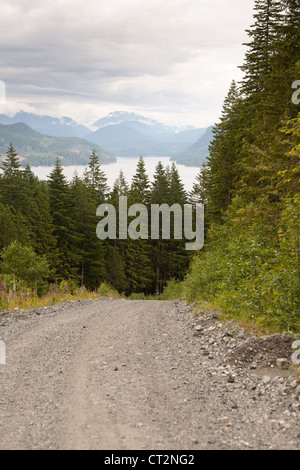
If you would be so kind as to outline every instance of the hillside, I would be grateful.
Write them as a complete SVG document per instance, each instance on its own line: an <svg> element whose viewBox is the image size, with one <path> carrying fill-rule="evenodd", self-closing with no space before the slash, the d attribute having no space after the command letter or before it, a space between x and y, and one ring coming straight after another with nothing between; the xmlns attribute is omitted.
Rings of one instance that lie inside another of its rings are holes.
<svg viewBox="0 0 300 470"><path fill-rule="evenodd" d="M73 137L59 137L47 136L35 131L24 123L17 123L6 125L0 124L0 154L2 158L5 154L9 143L13 142L14 147L22 159L22 165L28 163L33 166L40 165L49 166L53 165L57 157L61 157L63 165L87 164L89 160L89 156L94 148L99 156L100 163L105 164L115 161L115 157L111 154L106 152L100 147L85 140Z"/></svg>
<svg viewBox="0 0 300 470"><path fill-rule="evenodd" d="M40 115L20 111L12 117L4 114L0 114L0 125L13 125L23 123L30 127L33 131L50 137L77 138L82 139L99 147L110 153L120 156L165 156L184 157L190 153L190 147L196 145L198 140L205 134L207 128L196 128L192 126L169 126L141 115L125 111L117 111L110 113L94 122L89 127L81 125L68 116L59 118L47 115ZM42 151L44 161L46 153L51 162L53 152L63 154L65 159L73 163L77 163L77 148L83 155L85 146L77 141L59 142L57 148L52 140L51 149L49 153L49 142L46 143L47 151ZM30 152L26 155L33 163L38 157L38 153ZM183 159L183 164L194 164L190 157L187 162ZM36 142L33 147L41 148ZM98 148L98 153L106 153ZM20 145L23 150L23 144L20 140ZM67 145L71 147L70 152ZM28 147L23 152L28 151Z"/></svg>
<svg viewBox="0 0 300 470"><path fill-rule="evenodd" d="M132 113L117 111L93 123L93 127L98 129L93 132L88 133L84 138L95 143L120 156L129 156L138 155L149 156L154 155L158 156L173 155L183 151L188 147L195 143L205 132L207 128L195 128L191 126L180 128L176 126L167 126L162 124L157 121Z"/></svg>
<svg viewBox="0 0 300 470"><path fill-rule="evenodd" d="M12 117L5 115L0 115L0 124L14 124L22 122L26 124L34 130L43 134L56 137L75 137L82 138L89 132L89 128L79 124L72 119L68 117L57 118L52 116L44 115L39 115L22 111L16 114Z"/></svg>

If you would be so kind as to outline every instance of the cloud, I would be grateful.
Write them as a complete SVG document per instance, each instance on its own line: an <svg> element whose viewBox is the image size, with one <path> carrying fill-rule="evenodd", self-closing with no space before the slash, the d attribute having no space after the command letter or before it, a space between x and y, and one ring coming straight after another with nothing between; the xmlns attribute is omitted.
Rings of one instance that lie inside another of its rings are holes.
<svg viewBox="0 0 300 470"><path fill-rule="evenodd" d="M169 114L176 113L176 108L183 107L186 112L195 113L195 104L200 109L209 107L206 97L210 96L210 103L216 113L216 106L220 107L220 100L241 63L244 51L241 46L246 37L245 30L251 23L253 0L142 0L85 0L54 0L46 3L39 0L17 0L13 2L1 0L0 35L1 56L0 61L1 79L7 83L8 98L15 102L36 103L37 108L42 102L51 107L56 101L59 109L64 106L70 110L73 101L73 113L79 108L94 106L94 110L114 104L126 107L139 107L154 113L159 109L169 109ZM177 110L179 117L182 110Z"/></svg>

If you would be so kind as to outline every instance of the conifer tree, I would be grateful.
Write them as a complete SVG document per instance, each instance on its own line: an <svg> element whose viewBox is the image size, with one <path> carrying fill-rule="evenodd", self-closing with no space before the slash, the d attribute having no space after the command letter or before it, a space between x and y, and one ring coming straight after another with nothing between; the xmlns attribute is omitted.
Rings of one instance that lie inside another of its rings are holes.
<svg viewBox="0 0 300 470"><path fill-rule="evenodd" d="M102 204L105 200L109 192L109 188L107 184L107 180L106 176L99 163L99 158L94 149L91 155L90 154L89 169L85 173L85 177L88 182L94 190L96 194L97 203Z"/></svg>
<svg viewBox="0 0 300 470"><path fill-rule="evenodd" d="M139 159L136 170L136 172L132 179L131 189L131 193L133 196L135 201L146 205L149 203L150 191L150 183L149 178L146 172L145 163L142 155Z"/></svg>
<svg viewBox="0 0 300 470"><path fill-rule="evenodd" d="M8 206L0 203L0 228L1 226L0 233L0 250L10 245L12 242L16 240L17 236L17 230L15 225L14 218L12 215Z"/></svg>
<svg viewBox="0 0 300 470"><path fill-rule="evenodd" d="M81 258L81 254L78 249L79 236L76 232L76 228L74 220L74 203L72 203L69 186L63 172L59 159L58 158L48 180L50 209L52 218L55 229L53 234L56 239L59 256L57 269L57 275L58 279L78 278L77 271Z"/></svg>
<svg viewBox="0 0 300 470"><path fill-rule="evenodd" d="M14 148L11 142L6 152L5 158L2 162L3 177L2 182L2 201L7 204L15 211L19 210L21 205L22 200L21 191L21 175L20 168L21 164L18 158L18 155Z"/></svg>
<svg viewBox="0 0 300 470"><path fill-rule="evenodd" d="M278 26L281 21L283 8L282 3L278 0L255 0L254 13L254 23L250 29L246 30L251 41L245 44L248 48L245 57L244 63L240 68L245 74L242 84L242 91L247 97L264 91L264 80L266 75L270 73L271 69L271 56L273 52L273 46L278 37Z"/></svg>
<svg viewBox="0 0 300 470"><path fill-rule="evenodd" d="M43 182L39 182L36 189L36 193L35 210L32 218L33 244L35 252L39 255L45 255L50 268L49 274L52 281L55 277L55 269L58 268L58 262L59 252L57 248L57 240L54 234L55 230L51 213L47 185Z"/></svg>
<svg viewBox="0 0 300 470"><path fill-rule="evenodd" d="M97 222L96 213L96 208L93 189L85 184L85 182L77 177L74 177L71 189L72 200L75 202L74 221L78 238L77 249L80 253L80 264L78 267L78 274L80 278L81 285L91 289L96 289L105 278L105 264L104 243L97 238L96 231Z"/></svg>
<svg viewBox="0 0 300 470"><path fill-rule="evenodd" d="M222 215L231 203L235 177L236 177L236 163L239 157L241 142L239 129L241 125L239 110L239 91L235 82L233 81L229 90L227 97L225 98L220 122L213 127L213 139L209 147L209 156L207 160L208 169L205 174L205 180L203 180L205 195L207 202L207 216L209 220L221 220Z"/></svg>

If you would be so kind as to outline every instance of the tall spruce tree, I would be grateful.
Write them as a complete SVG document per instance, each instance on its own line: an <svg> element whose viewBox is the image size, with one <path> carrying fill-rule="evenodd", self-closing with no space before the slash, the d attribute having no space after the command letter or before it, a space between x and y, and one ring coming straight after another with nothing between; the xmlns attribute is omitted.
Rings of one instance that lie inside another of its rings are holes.
<svg viewBox="0 0 300 470"><path fill-rule="evenodd" d="M246 30L251 41L245 44L248 48L245 57L244 64L240 67L245 75L242 84L242 91L247 97L259 93L264 92L264 80L266 75L270 73L271 69L271 57L274 51L273 47L278 38L278 26L282 19L283 6L281 1L277 0L255 0L254 13L254 23L250 29ZM259 99L259 95L256 97Z"/></svg>
<svg viewBox="0 0 300 470"><path fill-rule="evenodd" d="M97 205L95 199L95 194L92 188L76 176L73 180L71 188L71 196L75 204L74 219L77 235L78 233L77 249L80 254L80 263L78 271L81 285L91 289L96 289L105 278L105 262L104 243L97 238L96 231L97 222L96 213L96 209Z"/></svg>
<svg viewBox="0 0 300 470"><path fill-rule="evenodd" d="M132 179L131 188L131 193L133 196L135 201L144 204L149 204L150 192L150 183L149 178L146 172L145 163L142 155L139 159L137 166L136 171Z"/></svg>
<svg viewBox="0 0 300 470"><path fill-rule="evenodd" d="M54 167L48 179L50 209L53 222L55 228L53 234L55 236L59 255L58 264L56 268L57 276L58 280L67 279L79 279L77 274L78 266L81 260L81 254L78 248L78 244L80 237L76 231L76 226L74 218L74 203L71 199L70 189L65 176L59 159L57 159Z"/></svg>
<svg viewBox="0 0 300 470"><path fill-rule="evenodd" d="M4 203L9 205L11 209L15 211L15 212L19 210L22 204L21 175L20 167L21 165L18 154L14 148L13 143L11 142L6 152L5 158L2 162L2 167L3 173L1 193L2 193L2 200Z"/></svg>
<svg viewBox="0 0 300 470"><path fill-rule="evenodd" d="M106 199L109 192L109 188L107 184L107 178L99 163L99 158L94 149L90 157L88 168L89 168L85 173L85 178L94 190L96 194L97 198L97 203L102 204Z"/></svg>
<svg viewBox="0 0 300 470"><path fill-rule="evenodd" d="M241 120L239 109L239 91L235 82L233 81L223 105L222 114L220 121L213 129L213 139L209 147L209 156L207 159L207 170L203 182L205 193L205 199L207 199L207 216L210 221L220 221L224 212L231 203L235 177L236 177L236 163L239 157L241 142L240 130Z"/></svg>

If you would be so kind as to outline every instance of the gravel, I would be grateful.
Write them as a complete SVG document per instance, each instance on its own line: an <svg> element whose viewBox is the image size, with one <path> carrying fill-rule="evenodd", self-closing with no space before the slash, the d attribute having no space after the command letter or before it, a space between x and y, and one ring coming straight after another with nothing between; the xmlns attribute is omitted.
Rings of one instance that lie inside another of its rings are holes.
<svg viewBox="0 0 300 470"><path fill-rule="evenodd" d="M24 311L4 312L0 314L0 340L6 341L7 363L0 366L0 449L156 449L160 450L233 449L300 449L300 390L299 371L291 361L293 336L286 334L259 337L249 333L233 322L221 321L219 315L195 310L196 305L188 305L183 302L141 301L102 298L65 303L60 306Z"/></svg>

